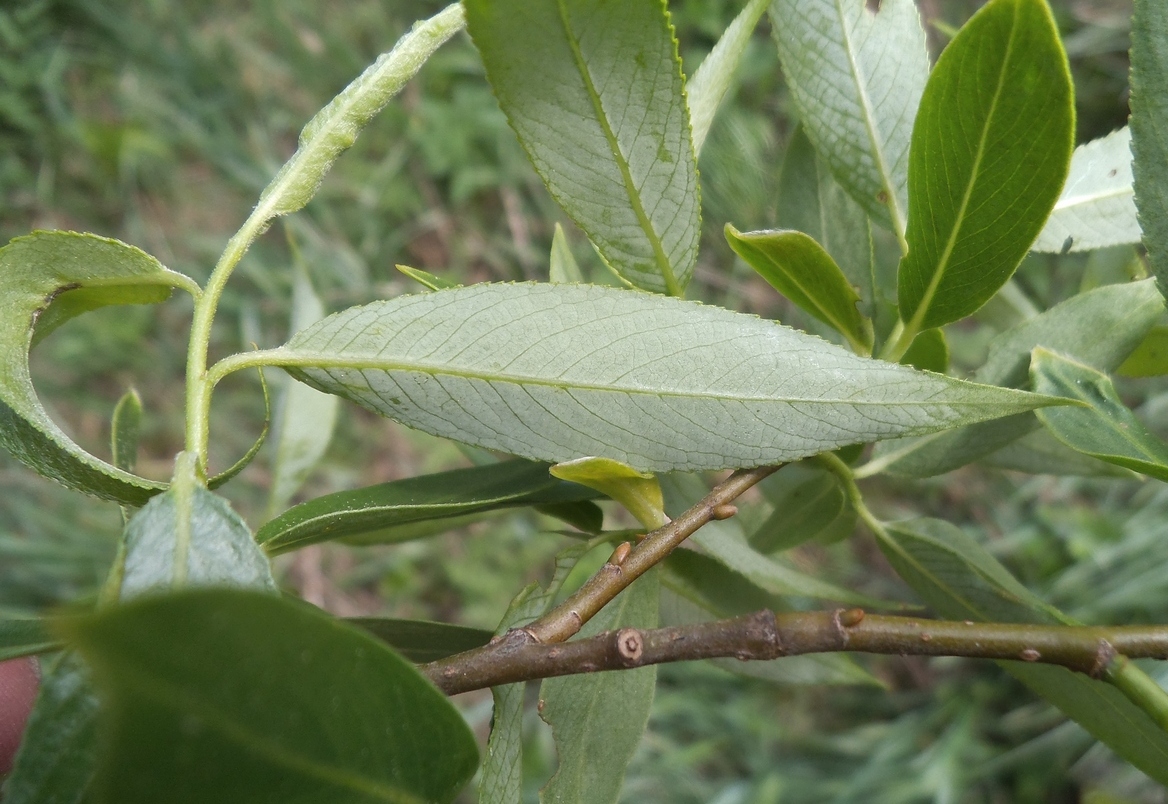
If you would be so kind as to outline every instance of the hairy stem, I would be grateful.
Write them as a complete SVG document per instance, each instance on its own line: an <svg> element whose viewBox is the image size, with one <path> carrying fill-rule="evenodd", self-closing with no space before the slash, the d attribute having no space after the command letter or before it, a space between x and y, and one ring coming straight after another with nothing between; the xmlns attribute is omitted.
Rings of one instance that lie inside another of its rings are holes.
<svg viewBox="0 0 1168 804"><path fill-rule="evenodd" d="M1062 666L1098 679L1112 676L1116 653L1142 658L1168 659L1168 626L1101 627L955 622L867 614L859 609L824 612L777 613L766 610L742 617L700 624L648 630L627 628L564 644L535 643L525 629L514 629L484 648L423 665L420 670L447 695L504 684L571 674L633 668L652 664L723 657L745 660L766 660L806 654L843 651L895 655L946 656L1045 663Z"/></svg>

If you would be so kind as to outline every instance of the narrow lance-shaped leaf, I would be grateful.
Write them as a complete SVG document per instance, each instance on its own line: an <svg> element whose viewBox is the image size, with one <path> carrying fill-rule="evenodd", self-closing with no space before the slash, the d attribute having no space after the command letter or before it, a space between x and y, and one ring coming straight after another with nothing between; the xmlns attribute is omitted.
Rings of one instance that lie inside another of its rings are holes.
<svg viewBox="0 0 1168 804"><path fill-rule="evenodd" d="M1168 296L1168 6L1159 0L1135 0L1131 37L1131 123L1135 200L1149 261L1162 293Z"/></svg>
<svg viewBox="0 0 1168 804"><path fill-rule="evenodd" d="M29 718L13 770L4 787L4 804L77 804L92 800L88 795L97 761L98 749L97 719L99 703L86 666L74 652L66 652L57 656L45 669L34 708Z"/></svg>
<svg viewBox="0 0 1168 804"><path fill-rule="evenodd" d="M858 311L859 296L830 255L811 237L801 232L774 230L741 233L729 223L725 225L725 235L733 250L770 284L798 306L844 335L854 352L866 355L871 353L873 341L872 323Z"/></svg>
<svg viewBox="0 0 1168 804"><path fill-rule="evenodd" d="M586 285L484 284L379 302L339 313L296 335L284 348L247 355L248 362L286 366L297 378L427 432L526 457L558 462L584 456L609 457L644 471L713 469L778 463L853 443L934 431L1027 410L1051 401L1025 392L980 386L857 356L821 340L752 316L654 295Z"/></svg>
<svg viewBox="0 0 1168 804"><path fill-rule="evenodd" d="M1151 279L1123 285L1108 285L1077 295L997 336L990 344L987 361L973 376L978 382L1017 388L1027 383L1031 351L1038 345L1065 353L1105 371L1114 370L1132 352L1164 312L1164 302ZM857 471L857 476L868 476L882 470L919 478L947 472L985 456L1040 427L1033 415L1025 414L961 428L917 439L890 441L877 445L872 461Z"/></svg>
<svg viewBox="0 0 1168 804"><path fill-rule="evenodd" d="M910 142L915 114L930 70L924 34L913 0L887 0L875 5L854 0L776 0L771 7L772 26L783 68L802 121L817 151L827 162L835 176L872 217L889 225L902 238L907 220L908 195L906 191Z"/></svg>
<svg viewBox="0 0 1168 804"><path fill-rule="evenodd" d="M485 645L492 636L491 631L439 622L375 617L353 617L342 620L347 624L367 632L387 644L408 660L419 664L434 661Z"/></svg>
<svg viewBox="0 0 1168 804"><path fill-rule="evenodd" d="M912 138L909 173L908 255L900 262L898 295L902 318L909 333L947 324L974 312L1009 279L1046 221L1067 176L1074 135L1073 91L1066 56L1045 0L992 0L968 22L941 55L925 89Z"/></svg>
<svg viewBox="0 0 1168 804"><path fill-rule="evenodd" d="M1130 130L1125 127L1106 136L1080 146L1073 152L1066 182L1049 218L1032 247L1033 251L1058 253L1090 250L1141 241L1141 232L1134 200Z"/></svg>
<svg viewBox="0 0 1168 804"><path fill-rule="evenodd" d="M478 763L474 739L459 713L413 666L370 636L312 608L265 594L219 589L147 597L65 625L62 635L84 655L102 692L103 755L94 784L94 802L126 804L166 801L175 804L215 801L449 802L469 779Z"/></svg>
<svg viewBox="0 0 1168 804"><path fill-rule="evenodd" d="M1039 414L1039 418L1055 437L1071 448L1104 461L1128 468L1168 482L1168 445L1149 431L1122 402L1107 375L1081 363L1062 357L1050 351L1039 348L1034 351L1031 368L1034 387L1047 393L1075 400L1086 405L1061 408L1058 415Z"/></svg>
<svg viewBox="0 0 1168 804"><path fill-rule="evenodd" d="M444 278L422 270L399 264L395 266L398 271L422 285L431 290L438 290L459 287L459 283Z"/></svg>
<svg viewBox="0 0 1168 804"><path fill-rule="evenodd" d="M36 332L43 333L84 311L111 304L139 304L164 302L175 287L197 294L199 290L191 279L165 269L156 259L129 245L93 235L59 231L41 232L15 239L0 250L0 359L0 445L29 467L74 489L124 504L139 505L166 487L162 484L141 478L93 456L72 441L50 417L38 399L30 377L28 355Z"/></svg>
<svg viewBox="0 0 1168 804"><path fill-rule="evenodd" d="M944 520L919 519L891 524L879 545L895 569L938 614L949 619L1000 622L1059 624L1077 624L1074 620L1042 602L967 534ZM1003 668L1053 704L1128 761L1153 778L1168 785L1168 734L1114 686L1061 667L1020 662L999 662ZM1133 664L1124 671L1144 675Z"/></svg>
<svg viewBox="0 0 1168 804"><path fill-rule="evenodd" d="M646 727L656 684L656 665L609 673L595 673L546 679L540 686L540 698L545 703L540 716L552 727L559 761L556 773L541 792L540 801L549 804L615 804L619 796L627 767ZM627 588L587 623L581 631L581 637L593 636L602 632L626 627L653 628L658 625L659 569L654 568Z"/></svg>
<svg viewBox="0 0 1168 804"><path fill-rule="evenodd" d="M598 496L588 488L554 478L548 472L548 465L519 461L506 461L495 464L425 475L322 496L296 506L261 527L255 539L270 553L277 554L326 540L338 539L408 524L453 519L512 507L583 501Z"/></svg>
<svg viewBox="0 0 1168 804"><path fill-rule="evenodd" d="M899 362L923 370L944 373L948 370L949 360L949 353L943 330L939 328L933 328L920 333L902 357Z"/></svg>
<svg viewBox="0 0 1168 804"><path fill-rule="evenodd" d="M515 683L492 688L493 708L490 734L482 764L479 787L479 801L495 804L521 804L523 797L523 737L522 733L525 683ZM514 597L495 634L501 635L510 629L528 625L548 610L574 567L587 550L586 545L571 546L557 555L553 577L546 587L542 588L536 583L531 584Z"/></svg>
<svg viewBox="0 0 1168 804"><path fill-rule="evenodd" d="M335 422L338 399L334 396L325 394L298 383L289 383L282 396L275 427L276 445L268 507L269 515L283 510L322 456L330 443ZM324 315L323 304L313 289L306 270L301 267L297 270L293 288L291 331L296 332L320 320Z"/></svg>
<svg viewBox="0 0 1168 804"><path fill-rule="evenodd" d="M57 644L55 637L50 633L43 620L32 618L0 619L0 661L31 655L53 649Z"/></svg>
<svg viewBox="0 0 1168 804"><path fill-rule="evenodd" d="M729 88L736 68L762 15L769 5L769 0L750 0L725 30L714 47L694 73L686 88L695 156L699 155L718 107Z"/></svg>
<svg viewBox="0 0 1168 804"><path fill-rule="evenodd" d="M556 200L590 238L606 261L623 280L644 289L680 296L689 282L696 259L700 229L697 172L676 42L663 1L605 2L601 0L466 0L467 28L480 52L495 94L534 166Z"/></svg>
<svg viewBox="0 0 1168 804"><path fill-rule="evenodd" d="M765 483L763 493L774 508L772 513L748 534L748 540L751 546L763 553L774 553L794 547L817 538L835 539L847 536L855 529L856 515L848 501L838 478L834 474L817 467L805 467L801 463L785 467Z"/></svg>
<svg viewBox="0 0 1168 804"><path fill-rule="evenodd" d="M130 388L119 400L115 407L111 423L111 452L114 465L125 471L133 471L136 462L142 412L142 401L136 390Z"/></svg>
<svg viewBox="0 0 1168 804"><path fill-rule="evenodd" d="M264 220L294 212L304 207L315 194L326 174L340 154L352 146L361 130L418 71L435 50L464 26L463 6L455 2L430 19L418 23L397 42L391 51L382 55L325 107L317 113L301 132L296 153L281 169L262 193L252 218Z"/></svg>

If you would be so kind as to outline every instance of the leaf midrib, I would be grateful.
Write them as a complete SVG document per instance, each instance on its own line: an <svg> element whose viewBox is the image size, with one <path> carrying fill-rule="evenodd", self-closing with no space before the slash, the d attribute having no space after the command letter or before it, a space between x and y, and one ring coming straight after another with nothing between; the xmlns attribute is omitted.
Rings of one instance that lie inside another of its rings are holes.
<svg viewBox="0 0 1168 804"><path fill-rule="evenodd" d="M1067 210L1072 210L1077 207L1115 198L1134 197L1134 186L1130 182L1123 186L1079 195L1069 195L1059 200L1053 208L1052 213Z"/></svg>
<svg viewBox="0 0 1168 804"><path fill-rule="evenodd" d="M998 104L1002 94L1018 28L1018 20L1019 8L1017 4L1013 7L1013 19L1004 57L1002 58L997 85L979 137L978 145L967 185L956 217L944 250L938 261L931 280L906 331L919 331L931 305L934 296L943 278L963 227L966 214L980 171L989 131L993 122Z"/></svg>
<svg viewBox="0 0 1168 804"><path fill-rule="evenodd" d="M609 124L608 118L576 38L570 26L564 0L557 0L557 9L566 40L571 51L575 65L591 102L598 122L603 132L612 155L620 171L627 195L641 228L648 238L664 280L667 292L671 296L680 297L682 292L661 242L644 209L627 161L620 149L619 144Z"/></svg>
<svg viewBox="0 0 1168 804"><path fill-rule="evenodd" d="M263 364L304 370L311 369L343 369L385 371L413 371L434 376L446 376L497 383L549 387L564 390L581 390L661 397L725 400L747 403L830 404L885 407L892 405L899 407L946 405L957 407L991 407L1004 404L1000 402L908 400L899 400L894 403L886 401L820 397L816 398L735 395L731 393L653 389L606 384L578 382L557 382L550 379L517 374L502 375L464 369L452 369L449 365L385 360L371 357L341 358L325 353L293 352L289 357L281 348L265 353L252 353L249 358L263 357ZM1037 395L1012 389L994 388L1001 393Z"/></svg>
<svg viewBox="0 0 1168 804"><path fill-rule="evenodd" d="M884 190L888 197L886 202L898 239L903 239L906 228L905 215L900 208L897 189L893 184L891 172L886 162L879 131L875 127L875 112L867 92L867 88L854 53L853 44L849 35L843 7L843 0L835 0L834 4L841 30L841 36L851 73L856 86L863 113L863 122L873 149L873 153Z"/></svg>

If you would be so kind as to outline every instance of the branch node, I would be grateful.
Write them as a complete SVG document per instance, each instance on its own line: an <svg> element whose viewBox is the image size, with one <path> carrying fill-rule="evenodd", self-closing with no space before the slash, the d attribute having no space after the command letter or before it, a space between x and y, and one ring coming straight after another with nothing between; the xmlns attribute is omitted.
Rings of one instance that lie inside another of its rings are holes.
<svg viewBox="0 0 1168 804"><path fill-rule="evenodd" d="M842 616L845 610L841 609L834 609L831 615L831 623L834 631L842 647L846 648L849 642L849 636L845 627L842 621Z"/></svg>
<svg viewBox="0 0 1168 804"><path fill-rule="evenodd" d="M854 627L860 623L864 619L866 612L860 608L853 608L841 612L839 615L839 621L842 626L848 628Z"/></svg>
<svg viewBox="0 0 1168 804"><path fill-rule="evenodd" d="M634 628L626 628L616 633L616 648L622 662L625 666L633 666L638 664L643 654L644 641L640 632Z"/></svg>
<svg viewBox="0 0 1168 804"><path fill-rule="evenodd" d="M619 568L624 562L631 551L631 544L626 541L615 548L607 563Z"/></svg>
<svg viewBox="0 0 1168 804"><path fill-rule="evenodd" d="M1019 656L1023 661L1030 662L1038 662L1041 658L1041 653L1037 650L1033 648L1026 648L1020 652Z"/></svg>
<svg viewBox="0 0 1168 804"><path fill-rule="evenodd" d="M738 508L732 504L721 504L713 507L710 514L712 519L720 521L728 519L734 516L738 513Z"/></svg>
<svg viewBox="0 0 1168 804"><path fill-rule="evenodd" d="M1098 643L1095 655L1095 661L1088 676L1094 679L1101 679L1108 667L1117 655L1117 651L1107 639L1100 639Z"/></svg>

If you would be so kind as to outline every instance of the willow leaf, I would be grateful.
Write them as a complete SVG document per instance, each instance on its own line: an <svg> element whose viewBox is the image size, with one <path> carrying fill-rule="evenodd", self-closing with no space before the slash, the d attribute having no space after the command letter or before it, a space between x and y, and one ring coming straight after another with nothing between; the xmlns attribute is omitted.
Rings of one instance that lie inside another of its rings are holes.
<svg viewBox="0 0 1168 804"><path fill-rule="evenodd" d="M1074 134L1073 90L1066 55L1046 0L991 0L967 23L943 52L926 86L913 133L909 164L910 209L906 236L909 249L898 270L898 293L901 315L911 333L953 322L977 310L1008 280L1040 232L1057 199L1068 172Z"/></svg>
<svg viewBox="0 0 1168 804"><path fill-rule="evenodd" d="M1157 279L1161 292L1168 296L1168 10L1162 0L1135 0L1131 39L1131 123L1135 200L1152 270Z"/></svg>
<svg viewBox="0 0 1168 804"><path fill-rule="evenodd" d="M907 179L910 141L914 120L929 72L925 38L913 0L887 0L875 5L854 0L775 0L771 7L772 26L784 72L808 135L839 181L874 219L890 224L898 236L903 236L907 217Z"/></svg>
<svg viewBox="0 0 1168 804"><path fill-rule="evenodd" d="M1065 186L1032 250L1042 252L1084 251L1140 241L1141 233L1134 199L1131 150L1131 132L1127 126L1106 136L1077 147L1073 153Z"/></svg>
<svg viewBox="0 0 1168 804"><path fill-rule="evenodd" d="M165 269L156 259L125 243L94 235L60 231L43 231L15 239L0 250L0 363L0 446L31 468L76 490L128 505L141 505L166 485L141 478L93 456L72 441L50 417L37 397L29 371L29 352L37 332L42 336L74 315L106 305L156 303L166 300L174 287L198 294L198 288L191 279Z"/></svg>
<svg viewBox="0 0 1168 804"><path fill-rule="evenodd" d="M696 260L700 232L697 170L676 42L663 1L607 2L603 0L465 0L468 30L479 50L496 97L537 171L559 204L590 238L608 264L625 280L644 289L680 296L688 283Z"/></svg>
<svg viewBox="0 0 1168 804"><path fill-rule="evenodd" d="M588 285L485 284L384 301L343 311L297 334L284 348L248 354L234 365L261 364L284 365L296 378L424 431L525 457L559 462L585 456L608 457L647 472L770 465L854 443L936 431L1032 409L1051 400L1025 392L981 386L857 356L819 339L764 320L718 308L647 294Z"/></svg>

